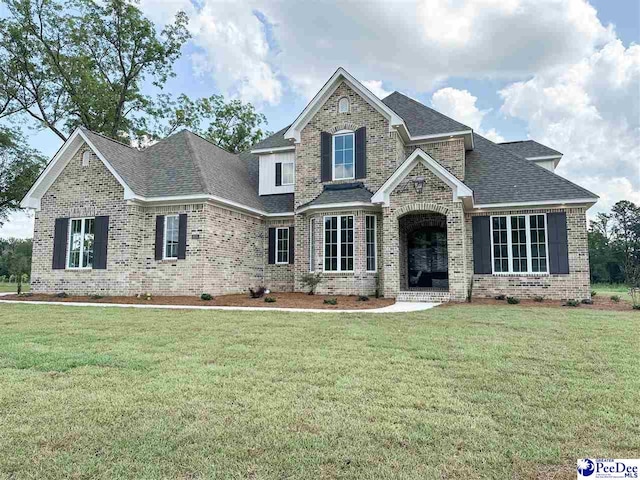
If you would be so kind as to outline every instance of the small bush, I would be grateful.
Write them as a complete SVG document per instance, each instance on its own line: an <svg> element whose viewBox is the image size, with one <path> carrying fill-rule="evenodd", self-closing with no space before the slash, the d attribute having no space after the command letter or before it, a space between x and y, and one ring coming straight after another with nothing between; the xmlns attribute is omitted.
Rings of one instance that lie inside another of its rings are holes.
<svg viewBox="0 0 640 480"><path fill-rule="evenodd" d="M633 307L632 308L635 310L640 310L640 304L635 304L631 306Z"/></svg>
<svg viewBox="0 0 640 480"><path fill-rule="evenodd" d="M274 297L268 296L263 300L267 303L274 303L276 302L276 298Z"/></svg>
<svg viewBox="0 0 640 480"><path fill-rule="evenodd" d="M609 298L615 303L621 302L620 301L620 296L616 295L614 295Z"/></svg>
<svg viewBox="0 0 640 480"><path fill-rule="evenodd" d="M54 296L58 298L67 298L70 296L65 292L60 292L54 295Z"/></svg>
<svg viewBox="0 0 640 480"><path fill-rule="evenodd" d="M301 280L302 284L308 286L309 290L308 295L315 295L315 290L318 284L322 282L322 277L320 272L316 273L308 273L302 276Z"/></svg>
<svg viewBox="0 0 640 480"><path fill-rule="evenodd" d="M591 292L591 296L594 297L597 295L597 291L593 290Z"/></svg>
<svg viewBox="0 0 640 480"><path fill-rule="evenodd" d="M29 281L29 275L25 273L23 273L21 277L22 284L23 283L28 283Z"/></svg>
<svg viewBox="0 0 640 480"><path fill-rule="evenodd" d="M574 299L570 299L566 301L565 306L574 307L578 307L580 303L578 300Z"/></svg>
<svg viewBox="0 0 640 480"><path fill-rule="evenodd" d="M580 302L583 304L589 305L593 304L593 301L590 299L584 299Z"/></svg>
<svg viewBox="0 0 640 480"><path fill-rule="evenodd" d="M260 286L255 290L251 288L248 289L249 291L250 298L262 298L265 294L267 291L265 287L264 286Z"/></svg>
<svg viewBox="0 0 640 480"><path fill-rule="evenodd" d="M504 301L506 298L506 296L504 294L501 294L496 296L495 297L496 300Z"/></svg>
<svg viewBox="0 0 640 480"><path fill-rule="evenodd" d="M96 294L92 294L91 296L90 294L90 299L96 300L104 298L102 295Z"/></svg>
<svg viewBox="0 0 640 480"><path fill-rule="evenodd" d="M507 297L507 303L510 304L518 304L520 303L520 299L516 297Z"/></svg>
<svg viewBox="0 0 640 480"><path fill-rule="evenodd" d="M544 301L544 297L542 296L536 296L532 299L534 299L534 301L540 303Z"/></svg>
<svg viewBox="0 0 640 480"><path fill-rule="evenodd" d="M369 297L365 295L360 295L357 300L358 301L369 301Z"/></svg>
<svg viewBox="0 0 640 480"><path fill-rule="evenodd" d="M213 296L210 294L206 293L202 293L200 297L201 300L205 301L209 301L213 299Z"/></svg>
<svg viewBox="0 0 640 480"><path fill-rule="evenodd" d="M324 304L333 305L337 305L338 303L338 302L337 298L326 298L328 299L324 299Z"/></svg>

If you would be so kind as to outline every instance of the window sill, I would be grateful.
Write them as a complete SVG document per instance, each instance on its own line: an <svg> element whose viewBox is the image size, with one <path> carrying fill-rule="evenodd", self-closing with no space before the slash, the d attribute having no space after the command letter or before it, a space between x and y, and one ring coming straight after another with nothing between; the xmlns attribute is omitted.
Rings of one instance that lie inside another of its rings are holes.
<svg viewBox="0 0 640 480"><path fill-rule="evenodd" d="M67 267L66 266L65 271L80 272L84 272L91 271L94 269L91 267Z"/></svg>
<svg viewBox="0 0 640 480"><path fill-rule="evenodd" d="M493 273L492 276L499 277L547 277L551 275L548 273Z"/></svg>

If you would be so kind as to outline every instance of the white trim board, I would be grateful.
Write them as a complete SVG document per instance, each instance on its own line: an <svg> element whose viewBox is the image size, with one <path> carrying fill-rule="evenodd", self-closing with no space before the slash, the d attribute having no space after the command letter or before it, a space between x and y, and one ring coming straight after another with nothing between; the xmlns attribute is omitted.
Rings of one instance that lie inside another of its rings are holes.
<svg viewBox="0 0 640 480"><path fill-rule="evenodd" d="M349 202L335 203L319 204L299 207L296 211L296 213L302 213L306 211L315 210L326 210L349 209L366 209L379 210L379 206L368 202L362 202Z"/></svg>
<svg viewBox="0 0 640 480"><path fill-rule="evenodd" d="M291 151L295 151L295 145L290 145L292 146L280 147L264 148L252 150L251 151L252 154L267 154L279 152Z"/></svg>

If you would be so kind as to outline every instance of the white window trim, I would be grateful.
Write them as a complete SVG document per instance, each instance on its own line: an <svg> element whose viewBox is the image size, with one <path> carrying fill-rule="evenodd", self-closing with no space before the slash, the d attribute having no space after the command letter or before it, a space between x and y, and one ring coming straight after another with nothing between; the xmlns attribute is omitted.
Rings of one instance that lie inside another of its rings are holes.
<svg viewBox="0 0 640 480"><path fill-rule="evenodd" d="M290 242L289 233L289 227L276 227L275 244L275 264L282 265L289 264L289 240ZM279 233L280 230L286 231L286 261L278 261Z"/></svg>
<svg viewBox="0 0 640 480"><path fill-rule="evenodd" d="M369 217L373 218L373 238L374 254L373 258L374 262L374 269L372 270L366 269L366 272L372 273L373 272L377 272L377 219L376 215L365 215L365 226L364 224L365 230L365 269L367 266L368 257L367 248L367 237L366 239L367 230L366 220Z"/></svg>
<svg viewBox="0 0 640 480"><path fill-rule="evenodd" d="M323 217L323 244L322 242L323 254L322 271L328 273L345 272L349 272L351 273L355 271L356 258L355 251L355 215L327 215ZM341 261L342 257L341 252L341 247L342 243L341 238L341 219L344 217L352 217L352 222L354 234L353 236L354 240L354 249L353 262L354 268L350 270L341 270ZM336 254L337 262L337 270L326 270L326 219L337 217L337 256Z"/></svg>
<svg viewBox="0 0 640 480"><path fill-rule="evenodd" d="M316 219L311 217L309 227L309 272L311 273L315 272L315 254L314 256L315 250L315 229Z"/></svg>
<svg viewBox="0 0 640 480"><path fill-rule="evenodd" d="M177 218L178 220L178 226L179 224L179 215L166 215L164 220L163 233L163 260L176 260L178 259L177 254L173 257L169 257L166 255L167 239L167 234L168 218ZM179 243L179 238L178 241Z"/></svg>
<svg viewBox="0 0 640 480"><path fill-rule="evenodd" d="M492 274L499 276L548 276L549 272L548 225L546 213L538 213L536 214L491 215L490 220L490 230L491 252ZM530 221L530 216L543 215L545 224L545 249L546 271L542 272L532 272L532 266ZM521 217L525 217L526 240L527 262L527 272L513 272L513 266L512 237L511 222L511 217ZM496 272L495 269L493 231L493 218L507 217L507 244L508 272Z"/></svg>
<svg viewBox="0 0 640 480"><path fill-rule="evenodd" d="M295 184L295 163L294 161L290 161L288 162L281 162L281 186L290 186ZM292 165L293 172L292 176L294 180L290 183L285 183L284 180L284 166L286 165Z"/></svg>
<svg viewBox="0 0 640 480"><path fill-rule="evenodd" d="M84 249L85 221L89 219L94 219L94 230L95 228L95 217L76 217L74 218L70 218L68 222L67 251L65 269L72 270L89 270L93 269L93 266L89 266L83 267L82 264ZM81 222L81 238L79 262L79 267L73 267L69 266L70 255L71 251L71 247L72 227L73 221L78 221L79 219Z"/></svg>
<svg viewBox="0 0 640 480"><path fill-rule="evenodd" d="M355 179L356 157L355 132L350 130L342 130L337 132L332 135L332 180L348 180ZM349 177L336 178L335 171L335 141L336 137L341 136L345 136L347 135L351 135L353 139L353 161L352 165L353 175Z"/></svg>

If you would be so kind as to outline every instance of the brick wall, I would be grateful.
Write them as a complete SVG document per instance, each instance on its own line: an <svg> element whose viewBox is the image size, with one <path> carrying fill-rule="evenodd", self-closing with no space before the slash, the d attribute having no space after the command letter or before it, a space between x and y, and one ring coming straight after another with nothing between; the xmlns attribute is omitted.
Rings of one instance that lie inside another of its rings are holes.
<svg viewBox="0 0 640 480"><path fill-rule="evenodd" d="M287 227L295 226L293 219L275 219L266 221L264 233L262 256L264 263L264 285L272 291L276 291L289 292L294 290L294 264L268 264L268 228ZM296 227L294 234L294 243L299 235Z"/></svg>

